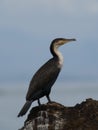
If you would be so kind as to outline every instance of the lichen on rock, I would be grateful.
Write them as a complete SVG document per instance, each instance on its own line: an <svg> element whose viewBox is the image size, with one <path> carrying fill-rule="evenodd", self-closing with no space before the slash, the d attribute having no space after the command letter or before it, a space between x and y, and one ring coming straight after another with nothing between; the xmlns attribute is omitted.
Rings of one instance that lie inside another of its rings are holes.
<svg viewBox="0 0 98 130"><path fill-rule="evenodd" d="M78 104L73 107L66 107L61 104L54 102L49 103L39 106L32 108L24 124L24 127L19 130L98 130L98 101L91 99L87 99L87 100L83 102L80 104Z"/></svg>

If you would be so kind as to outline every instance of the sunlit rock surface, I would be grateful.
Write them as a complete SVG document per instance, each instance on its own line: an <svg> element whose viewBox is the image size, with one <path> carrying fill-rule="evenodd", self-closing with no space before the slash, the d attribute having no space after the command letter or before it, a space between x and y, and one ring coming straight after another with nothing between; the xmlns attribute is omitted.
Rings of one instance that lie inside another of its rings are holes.
<svg viewBox="0 0 98 130"><path fill-rule="evenodd" d="M29 115L24 124L24 127L19 130L98 130L98 101L96 101L92 99L87 99L86 101L81 103L82 104L77 104L76 106L72 107L66 107L58 103L54 102L39 106L32 108Z"/></svg>

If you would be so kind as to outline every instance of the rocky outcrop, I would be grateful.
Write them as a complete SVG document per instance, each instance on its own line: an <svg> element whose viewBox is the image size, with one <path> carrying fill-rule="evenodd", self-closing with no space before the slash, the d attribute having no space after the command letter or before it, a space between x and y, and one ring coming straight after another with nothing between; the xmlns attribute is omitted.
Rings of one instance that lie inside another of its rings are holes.
<svg viewBox="0 0 98 130"><path fill-rule="evenodd" d="M91 99L87 99L87 100L81 103L82 104L77 104L76 106L72 107L66 107L58 103L54 102L45 104L45 105L38 106L33 108L32 109L29 114L27 119L26 120L24 124L24 127L19 130L98 130L98 101Z"/></svg>

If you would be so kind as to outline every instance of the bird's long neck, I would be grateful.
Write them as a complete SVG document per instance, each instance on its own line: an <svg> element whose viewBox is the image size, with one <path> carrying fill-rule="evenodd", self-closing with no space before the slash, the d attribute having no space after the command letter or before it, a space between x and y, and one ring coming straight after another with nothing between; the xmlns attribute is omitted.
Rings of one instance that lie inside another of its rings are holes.
<svg viewBox="0 0 98 130"><path fill-rule="evenodd" d="M58 59L59 66L62 67L63 63L63 58L62 54L58 51L58 47L54 46L50 46L50 50L53 56L54 57Z"/></svg>

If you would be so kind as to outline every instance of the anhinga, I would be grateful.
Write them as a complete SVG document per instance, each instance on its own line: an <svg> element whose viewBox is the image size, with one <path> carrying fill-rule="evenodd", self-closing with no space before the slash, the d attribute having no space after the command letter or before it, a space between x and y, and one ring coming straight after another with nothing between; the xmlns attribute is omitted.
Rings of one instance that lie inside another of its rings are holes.
<svg viewBox="0 0 98 130"><path fill-rule="evenodd" d="M50 50L53 56L54 57L49 60L36 72L31 81L29 87L26 97L26 102L21 110L18 115L18 117L22 116L27 112L31 105L33 101L38 100L38 104L40 105L40 98L44 96L46 96L49 102L51 102L49 95L51 90L52 85L53 85L57 78L62 67L63 63L63 58L62 54L58 51L58 49L60 46L72 41L77 41L74 39L69 39L61 38L57 38L53 40L50 46Z"/></svg>

